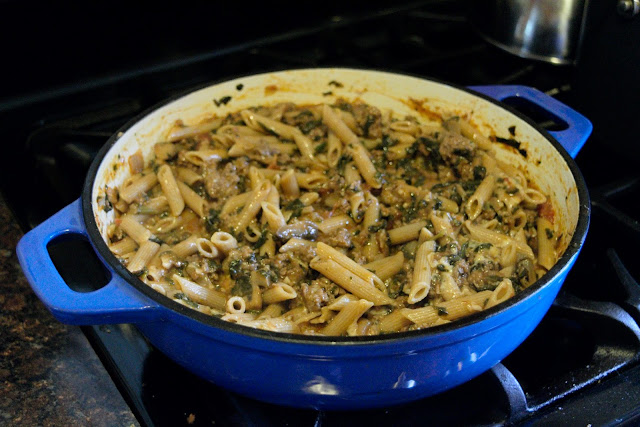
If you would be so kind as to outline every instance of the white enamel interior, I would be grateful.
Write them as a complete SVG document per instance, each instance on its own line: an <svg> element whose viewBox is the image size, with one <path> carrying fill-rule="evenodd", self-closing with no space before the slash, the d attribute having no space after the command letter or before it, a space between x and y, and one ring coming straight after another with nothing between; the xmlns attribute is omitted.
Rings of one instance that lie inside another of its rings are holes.
<svg viewBox="0 0 640 427"><path fill-rule="evenodd" d="M113 221L113 211L107 212L97 208L99 197L104 197L105 186L118 187L129 174L127 158L141 148L146 162L151 158L153 144L164 141L175 120L182 120L186 125L195 124L214 115L223 116L229 112L256 105L270 105L285 101L297 103L332 103L338 96L351 100L358 98L383 110L392 109L399 118L407 114L416 116L425 121L430 120L414 108L416 102L430 111L445 115L456 114L467 118L486 135L492 134L510 138L509 127L516 126L516 138L528 153L527 159L512 149L501 144L494 144L499 159L521 167L543 192L551 196L556 212L556 228L563 233L561 247L565 249L572 237L578 220L579 202L576 184L568 165L553 145L528 123L500 107L465 91L443 84L408 76L376 71L345 69L310 69L268 73L235 79L198 90L169 103L150 113L124 132L106 155L99 168L92 190L92 204L98 227L104 239L108 225ZM231 102L217 107L214 101L226 96L231 96ZM344 87L329 85L333 81L341 83Z"/></svg>

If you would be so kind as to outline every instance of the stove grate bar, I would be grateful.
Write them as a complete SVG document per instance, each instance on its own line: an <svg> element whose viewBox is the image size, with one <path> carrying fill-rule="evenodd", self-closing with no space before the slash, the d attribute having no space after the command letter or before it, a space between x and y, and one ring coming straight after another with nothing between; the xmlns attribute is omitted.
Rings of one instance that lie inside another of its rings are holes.
<svg viewBox="0 0 640 427"><path fill-rule="evenodd" d="M525 393L521 385L512 372L501 363L497 363L491 370L501 385L508 401L509 407L509 413L508 420L510 424L512 424L526 417L530 411Z"/></svg>
<svg viewBox="0 0 640 427"><path fill-rule="evenodd" d="M615 249L609 248L607 251L607 255L614 268L619 280L628 296L625 301L621 304L629 313L638 324L640 324L640 285L632 276L618 255Z"/></svg>

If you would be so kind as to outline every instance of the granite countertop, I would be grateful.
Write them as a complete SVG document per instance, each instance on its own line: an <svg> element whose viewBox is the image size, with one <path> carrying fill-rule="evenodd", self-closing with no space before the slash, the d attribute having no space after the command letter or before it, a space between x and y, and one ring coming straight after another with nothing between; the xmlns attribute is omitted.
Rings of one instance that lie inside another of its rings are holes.
<svg viewBox="0 0 640 427"><path fill-rule="evenodd" d="M0 194L0 411L0 425L59 426L82 425L103 426L132 426L138 423L79 327L62 324L55 319L34 294L23 274L17 259L15 248L22 233Z"/></svg>

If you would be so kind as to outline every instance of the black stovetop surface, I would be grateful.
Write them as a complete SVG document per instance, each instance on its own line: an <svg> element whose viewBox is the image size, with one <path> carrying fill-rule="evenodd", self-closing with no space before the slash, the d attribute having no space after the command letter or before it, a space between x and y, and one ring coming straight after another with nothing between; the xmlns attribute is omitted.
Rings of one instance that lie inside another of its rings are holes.
<svg viewBox="0 0 640 427"><path fill-rule="evenodd" d="M327 426L365 423L372 425L411 425L427 423L437 425L561 424L582 425L634 424L640 421L640 286L640 264L635 261L640 232L635 202L640 194L640 180L631 156L621 155L602 138L592 136L576 159L587 182L594 206L587 242L554 305L530 338L492 370L459 387L439 395L398 407L339 413L289 409L262 403L231 393L195 377L154 349L132 324L82 328L119 389L142 425L184 425L190 413L195 415L195 425L294 425ZM514 57L484 42L465 20L461 1L429 1L421 3L360 11L317 19L304 26L234 44L228 41L224 49L192 53L132 72L123 72L0 101L5 139L15 146L14 155L0 159L0 188L25 232L80 196L86 170L102 144L126 121L165 98L212 81L268 70L322 66L346 66L383 69L440 79L463 85L496 84L520 84L533 86L580 110L571 84L577 69L573 66L558 67ZM72 240L51 247L52 256L71 287L85 288L100 268L85 241ZM83 257L65 255L83 250Z"/></svg>

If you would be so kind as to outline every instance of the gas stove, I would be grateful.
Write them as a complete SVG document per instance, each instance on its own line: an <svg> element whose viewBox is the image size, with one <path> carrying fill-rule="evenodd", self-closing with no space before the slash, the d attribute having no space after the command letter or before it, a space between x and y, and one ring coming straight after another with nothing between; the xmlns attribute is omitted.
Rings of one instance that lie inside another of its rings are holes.
<svg viewBox="0 0 640 427"><path fill-rule="evenodd" d="M640 181L631 158L609 148L609 141L595 133L576 158L590 191L593 208L590 230L584 247L561 292L543 321L523 344L490 371L450 391L406 405L365 411L332 412L283 408L245 398L208 383L181 368L150 345L133 325L86 326L82 329L141 425L182 425L195 414L195 425L290 425L329 426L362 423L373 425L414 425L427 422L436 425L564 424L579 425L636 424L640 419L640 264L634 260L640 239L640 217L634 203L640 195ZM428 1L410 4L346 11L338 15L324 15L271 35L228 41L224 48L186 54L149 65L148 61L135 70L85 78L82 83L65 85L0 100L4 135L14 148L12 155L0 158L1 191L25 232L80 196L87 169L101 146L125 122L163 99L210 82L265 71L292 68L336 66L380 69L439 79L461 85L516 84L536 87L581 112L581 105L573 84L578 66L556 66L515 57L485 42L466 21L462 1ZM67 240L49 247L53 260L68 284L76 290L91 290L106 283L107 275L85 240ZM561 125L529 105L512 105L549 130Z"/></svg>

